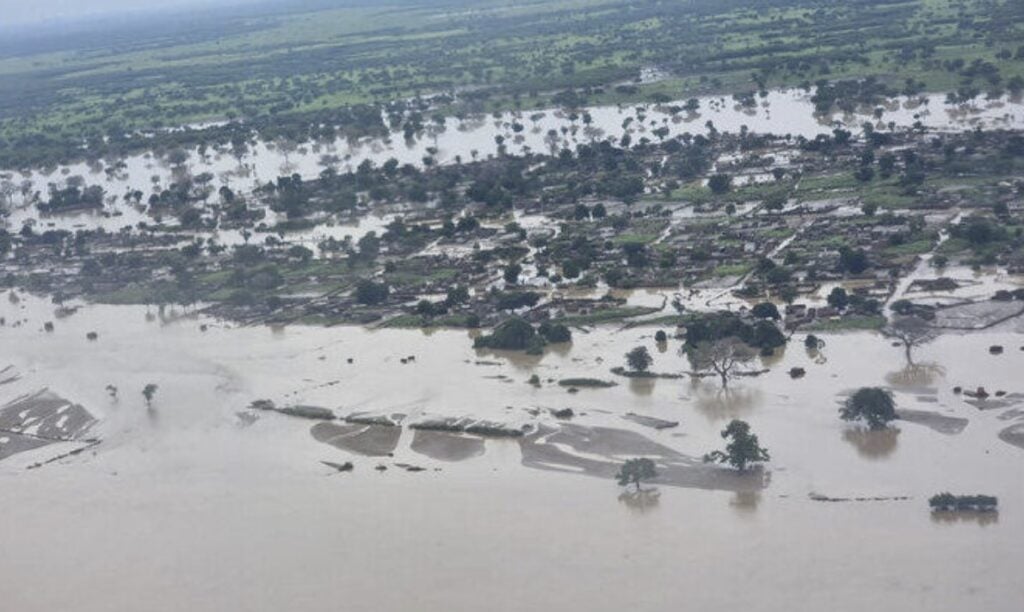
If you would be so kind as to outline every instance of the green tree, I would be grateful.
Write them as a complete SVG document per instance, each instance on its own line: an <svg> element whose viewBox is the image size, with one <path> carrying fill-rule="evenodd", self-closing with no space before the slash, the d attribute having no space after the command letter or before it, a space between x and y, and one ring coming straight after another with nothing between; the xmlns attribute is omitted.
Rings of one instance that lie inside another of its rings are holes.
<svg viewBox="0 0 1024 612"><path fill-rule="evenodd" d="M647 480L657 477L657 472L656 467L653 461L647 458L637 458L627 460L621 467L619 471L615 476L620 486L627 486L631 483L635 485L637 490L639 491L642 480Z"/></svg>
<svg viewBox="0 0 1024 612"><path fill-rule="evenodd" d="M467 288L463 286L453 286L448 289L444 304L449 307L467 302L471 298Z"/></svg>
<svg viewBox="0 0 1024 612"><path fill-rule="evenodd" d="M722 438L728 440L725 451L714 451L705 455L703 459L705 463L726 463L741 471L745 471L750 464L765 462L771 460L767 449L760 446L757 435L751 433L749 424L741 420L732 420L721 433Z"/></svg>
<svg viewBox="0 0 1024 612"><path fill-rule="evenodd" d="M560 343L571 342L572 338L571 330L564 324L545 321L539 326L538 331L548 343Z"/></svg>
<svg viewBox="0 0 1024 612"><path fill-rule="evenodd" d="M835 287L827 297L827 303L834 308L841 310L847 307L849 303L849 297L845 289L841 287Z"/></svg>
<svg viewBox="0 0 1024 612"><path fill-rule="evenodd" d="M847 272L853 274L859 274L871 267L865 249L853 249L845 246L840 249L840 255L838 267L841 272Z"/></svg>
<svg viewBox="0 0 1024 612"><path fill-rule="evenodd" d="M653 362L652 358L646 347L642 346L638 346L631 350L626 355L627 366L634 372L646 372Z"/></svg>
<svg viewBox="0 0 1024 612"><path fill-rule="evenodd" d="M511 284L516 284L522 271L522 266L517 263L512 263L504 269L503 277L506 283Z"/></svg>
<svg viewBox="0 0 1024 612"><path fill-rule="evenodd" d="M884 429L889 422L898 418L895 409L895 402L890 391L875 387L865 387L859 389L845 401L839 411L841 418L846 421L855 422L863 421L872 429Z"/></svg>
<svg viewBox="0 0 1024 612"><path fill-rule="evenodd" d="M881 330L883 334L896 339L904 346L906 359L909 364L913 364L912 353L913 348L931 341L938 335L937 330L921 317L910 315L912 316L898 316ZM893 310L897 313L898 302L893 304Z"/></svg>
<svg viewBox="0 0 1024 612"><path fill-rule="evenodd" d="M385 301L390 293L389 287L383 283L377 283L369 279L362 279L357 284L355 294L356 299L359 303L369 305L376 305Z"/></svg>
<svg viewBox="0 0 1024 612"><path fill-rule="evenodd" d="M708 188L715 194L721 195L731 190L732 184L732 178L729 174L720 173L711 176L708 180Z"/></svg>
<svg viewBox="0 0 1024 612"><path fill-rule="evenodd" d="M702 342L688 351L689 360L696 371L710 371L720 377L723 388L727 386L729 377L739 368L753 360L756 355L755 350L736 337L728 337L717 340Z"/></svg>
<svg viewBox="0 0 1024 612"><path fill-rule="evenodd" d="M769 302L762 302L753 306L751 312L756 317L762 319L780 320L781 316L777 307L773 304Z"/></svg>

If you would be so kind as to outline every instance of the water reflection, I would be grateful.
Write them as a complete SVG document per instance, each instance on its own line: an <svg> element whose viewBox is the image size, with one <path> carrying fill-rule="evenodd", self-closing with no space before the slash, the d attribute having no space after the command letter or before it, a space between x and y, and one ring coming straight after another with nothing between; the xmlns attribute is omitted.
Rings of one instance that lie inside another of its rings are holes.
<svg viewBox="0 0 1024 612"><path fill-rule="evenodd" d="M824 341L820 340L817 346L809 347L804 347L809 358L813 360L815 364L824 364L828 362L828 358L824 353Z"/></svg>
<svg viewBox="0 0 1024 612"><path fill-rule="evenodd" d="M566 356L571 352L572 346L572 342L562 342L560 343L549 344L546 348L546 352L562 357Z"/></svg>
<svg viewBox="0 0 1024 612"><path fill-rule="evenodd" d="M618 497L618 501L624 504L632 511L639 513L645 513L650 510L654 509L659 505L661 492L655 488L650 489L628 490L622 492Z"/></svg>
<svg viewBox="0 0 1024 612"><path fill-rule="evenodd" d="M886 375L886 381L891 385L898 387L921 387L933 385L937 379L945 377L945 368L937 363L910 363L900 370L892 372Z"/></svg>
<svg viewBox="0 0 1024 612"><path fill-rule="evenodd" d="M998 511L936 511L931 513L931 522L938 524L942 524L975 523L982 527L998 523L999 517Z"/></svg>
<svg viewBox="0 0 1024 612"><path fill-rule="evenodd" d="M630 377L629 379L628 385L630 392L638 396L648 396L652 395L656 384L656 378L648 377Z"/></svg>
<svg viewBox="0 0 1024 612"><path fill-rule="evenodd" d="M545 355L532 355L528 354L524 351L514 351L483 349L475 349L476 354L479 359L485 359L492 358L501 359L507 362L517 370L530 371L534 369L543 359Z"/></svg>
<svg viewBox="0 0 1024 612"><path fill-rule="evenodd" d="M760 358L763 368L769 369L781 362L785 358L786 345L783 345L774 349L770 355L761 354Z"/></svg>
<svg viewBox="0 0 1024 612"><path fill-rule="evenodd" d="M894 453L897 447L900 430L896 428L887 428L874 430L866 428L845 429L842 435L844 441L854 446L858 454L863 457L874 460L885 459Z"/></svg>
<svg viewBox="0 0 1024 612"><path fill-rule="evenodd" d="M758 491L737 491L729 502L730 507L734 509L739 515L749 515L755 512L761 501L763 495Z"/></svg>
<svg viewBox="0 0 1024 612"><path fill-rule="evenodd" d="M692 379L691 383L692 395L696 409L710 421L715 421L739 418L746 415L762 402L763 396L759 389L732 386L724 388L713 382L696 379Z"/></svg>

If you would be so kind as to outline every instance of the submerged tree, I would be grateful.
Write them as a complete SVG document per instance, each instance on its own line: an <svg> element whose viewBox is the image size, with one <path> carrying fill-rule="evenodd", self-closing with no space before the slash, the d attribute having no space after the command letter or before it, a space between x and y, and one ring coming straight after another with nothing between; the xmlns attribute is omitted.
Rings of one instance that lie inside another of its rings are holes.
<svg viewBox="0 0 1024 612"><path fill-rule="evenodd" d="M852 422L864 421L871 429L883 429L891 421L897 418L893 396L890 391L875 387L865 387L859 389L845 401L839 412L841 419Z"/></svg>
<svg viewBox="0 0 1024 612"><path fill-rule="evenodd" d="M907 363L913 364L912 349L933 340L937 335L937 330L921 317L915 316L902 316L895 319L882 330L883 334L899 341L904 346Z"/></svg>
<svg viewBox="0 0 1024 612"><path fill-rule="evenodd" d="M639 373L646 372L654 360L645 346L637 346L626 354L626 359L628 367L633 371Z"/></svg>
<svg viewBox="0 0 1024 612"><path fill-rule="evenodd" d="M723 388L727 386L729 377L734 374L737 369L742 367L756 356L756 351L751 347L735 337L729 337L718 340L700 343L688 352L688 356L693 367L697 372L710 371L720 377Z"/></svg>
<svg viewBox="0 0 1024 612"><path fill-rule="evenodd" d="M142 393L146 401L147 407L151 407L153 399L158 388L157 384L150 383L144 386Z"/></svg>
<svg viewBox="0 0 1024 612"><path fill-rule="evenodd" d="M721 433L722 438L729 440L724 451L714 451L705 455L703 459L705 463L715 462L720 463L726 463L741 471L745 471L750 464L765 462L771 460L767 449L760 446L758 437L750 432L750 426L747 422L740 420L732 420Z"/></svg>
<svg viewBox="0 0 1024 612"><path fill-rule="evenodd" d="M645 458L628 459L622 466L616 476L620 486L627 486L632 482L639 491L642 480L647 480L657 476L657 471L654 463L651 459Z"/></svg>

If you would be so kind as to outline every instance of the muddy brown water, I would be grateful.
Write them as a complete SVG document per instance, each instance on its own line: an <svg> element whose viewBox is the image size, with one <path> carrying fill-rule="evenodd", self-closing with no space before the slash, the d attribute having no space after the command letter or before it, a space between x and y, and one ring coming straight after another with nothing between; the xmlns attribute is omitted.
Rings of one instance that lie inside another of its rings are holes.
<svg viewBox="0 0 1024 612"><path fill-rule="evenodd" d="M1020 406L981 411L951 391L954 385L1020 392L1024 337L1005 330L943 337L915 352L916 361L942 366L905 376L902 351L871 333L828 335L821 355L808 355L797 337L763 376L735 381L725 394L709 381L657 379L570 394L556 384L529 385L534 372L543 380L586 376L606 378L631 347L653 343L653 329L602 329L576 334L572 348L538 357L474 353L467 333L298 327L242 328L168 311L147 321L146 308L87 306L45 334L42 323L54 319L49 301L25 296L17 305L0 298L0 369L13 365L19 376L0 387L0 405L43 388L84 407L99 420L88 432L104 441L83 453L30 471L26 466L69 450L65 443L27 451L0 461L0 563L4 610L257 610L432 611L562 609L659 611L671 609L842 610L1018 610L1024 594L1018 571L1024 562L1024 451L998 435L1021 422ZM237 417L257 398L355 412L463 416L551 429L550 449L600 464L597 475L535 463L524 439L489 439L395 427L394 457L363 455L328 443L354 426L314 437L311 421L262 412L244 422ZM684 466L722 443L718 433L730 418L746 418L772 454L762 486L732 489L666 482L639 495L619 488L607 474L607 458L649 453ZM940 421L918 414L887 432L854 431L836 418L841 394L862 385L891 385L902 409L939 414ZM994 517L931 517L926 497L943 490L998 495L1001 511ZM686 369L673 344L668 352L654 352L656 372ZM661 432L622 418L629 412L681 423ZM902 498L906 501L816 502L810 495L832 498ZM549 408L574 408L568 426L550 416ZM150 381L160 385L149 410L140 391ZM337 473L320 461L354 462L351 473ZM373 468L401 463L427 468L421 472ZM806 368L805 378L790 380L790 367ZM987 353L993 343L1008 347L1000 357ZM608 435L580 443L595 430Z"/></svg>

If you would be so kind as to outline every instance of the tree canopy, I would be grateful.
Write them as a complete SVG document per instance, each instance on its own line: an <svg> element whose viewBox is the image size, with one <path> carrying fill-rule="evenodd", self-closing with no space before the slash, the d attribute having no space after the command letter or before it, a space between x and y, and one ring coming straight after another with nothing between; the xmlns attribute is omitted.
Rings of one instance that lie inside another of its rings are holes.
<svg viewBox="0 0 1024 612"><path fill-rule="evenodd" d="M705 455L703 459L705 463L715 462L728 464L740 471L745 471L751 464L767 462L771 459L768 450L760 446L758 438L755 434L751 433L750 425L746 422L741 420L732 420L721 433L722 438L728 440L724 452L716 450Z"/></svg>
<svg viewBox="0 0 1024 612"><path fill-rule="evenodd" d="M889 422L898 418L895 409L895 401L891 392L882 388L872 387L865 387L859 389L845 401L840 409L840 417L844 420L852 422L864 422L872 429L881 429L886 427Z"/></svg>

